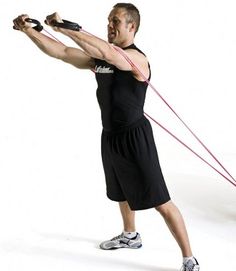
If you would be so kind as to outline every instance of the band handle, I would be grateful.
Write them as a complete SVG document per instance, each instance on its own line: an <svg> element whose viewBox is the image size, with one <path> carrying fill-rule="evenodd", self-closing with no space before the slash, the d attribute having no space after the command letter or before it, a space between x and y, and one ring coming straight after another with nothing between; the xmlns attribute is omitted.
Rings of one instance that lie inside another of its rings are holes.
<svg viewBox="0 0 236 271"><path fill-rule="evenodd" d="M62 21L64 22L56 22L58 21L53 22L53 26L66 29L77 31L80 31L82 28L83 27L78 24L77 23L66 20L63 19ZM46 21L45 22L46 24Z"/></svg>
<svg viewBox="0 0 236 271"><path fill-rule="evenodd" d="M30 18L26 18L25 21L31 23L35 24L36 25L32 28L39 32L41 32L43 29L43 27L39 21L35 19ZM13 29L18 30L14 25L13 28Z"/></svg>

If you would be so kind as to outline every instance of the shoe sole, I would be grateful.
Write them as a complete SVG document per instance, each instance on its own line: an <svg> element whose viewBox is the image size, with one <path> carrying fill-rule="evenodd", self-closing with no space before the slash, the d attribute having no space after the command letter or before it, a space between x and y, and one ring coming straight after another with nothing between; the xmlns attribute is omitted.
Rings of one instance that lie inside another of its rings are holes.
<svg viewBox="0 0 236 271"><path fill-rule="evenodd" d="M140 245L136 247L132 247L128 246L127 247L123 246L118 247L104 248L100 246L100 249L105 250L115 250L124 248L133 249L138 249L142 247L142 244L140 244Z"/></svg>

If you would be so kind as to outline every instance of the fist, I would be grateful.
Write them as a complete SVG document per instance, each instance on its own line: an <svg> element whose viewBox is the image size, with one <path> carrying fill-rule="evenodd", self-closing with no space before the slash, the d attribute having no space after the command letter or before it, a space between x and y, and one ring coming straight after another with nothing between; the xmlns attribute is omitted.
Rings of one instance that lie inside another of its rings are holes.
<svg viewBox="0 0 236 271"><path fill-rule="evenodd" d="M50 26L56 31L60 30L57 28L59 27L56 27L54 26L55 22L63 22L63 21L57 12L56 12L52 14L47 16L45 22L46 24Z"/></svg>
<svg viewBox="0 0 236 271"><path fill-rule="evenodd" d="M13 28L17 30L24 31L28 29L29 28L31 28L31 23L25 21L25 19L29 18L29 16L25 14L19 16L13 20L14 25Z"/></svg>

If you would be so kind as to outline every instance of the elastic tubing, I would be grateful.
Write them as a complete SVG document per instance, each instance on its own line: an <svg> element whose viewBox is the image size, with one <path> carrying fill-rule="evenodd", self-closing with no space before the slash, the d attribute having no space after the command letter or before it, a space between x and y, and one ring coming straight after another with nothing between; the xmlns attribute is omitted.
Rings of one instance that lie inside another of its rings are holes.
<svg viewBox="0 0 236 271"><path fill-rule="evenodd" d="M190 128L182 119L170 105L157 90L138 68L121 48L114 46L114 49L118 51L133 68L139 72L139 73L145 81L161 99L174 114L181 122L185 127L194 137L202 146L212 157L228 175L231 178L229 178L222 173L203 158L192 149L166 128L162 125L156 120L148 114L144 112L144 114L148 117L174 138L181 144L190 151L201 160L209 166L229 182L236 187L236 180L216 157L209 149ZM80 27L80 31L97 38L101 39L90 33L81 28ZM47 31L44 29L46 32L59 42L63 44L62 42L61 42L51 34Z"/></svg>

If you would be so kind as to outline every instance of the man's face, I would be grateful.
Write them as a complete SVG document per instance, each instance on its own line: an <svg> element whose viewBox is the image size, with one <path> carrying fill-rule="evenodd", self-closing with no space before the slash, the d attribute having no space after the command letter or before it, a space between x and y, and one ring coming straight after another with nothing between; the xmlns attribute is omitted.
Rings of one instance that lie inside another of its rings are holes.
<svg viewBox="0 0 236 271"><path fill-rule="evenodd" d="M108 20L108 42L113 44L118 45L122 44L130 35L133 35L133 33L131 33L132 24L131 23L127 23L126 17L126 13L125 9L121 8L116 8L118 9L113 9L109 15Z"/></svg>

